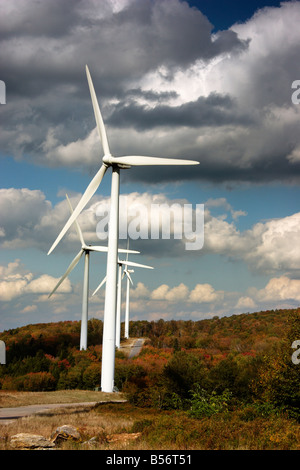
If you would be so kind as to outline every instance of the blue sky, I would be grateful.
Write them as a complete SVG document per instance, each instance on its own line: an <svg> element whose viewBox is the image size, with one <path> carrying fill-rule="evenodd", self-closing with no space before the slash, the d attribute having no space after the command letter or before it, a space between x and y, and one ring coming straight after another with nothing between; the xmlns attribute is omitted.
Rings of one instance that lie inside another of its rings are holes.
<svg viewBox="0 0 300 470"><path fill-rule="evenodd" d="M46 254L69 216L64 193L76 203L101 164L102 152L96 131L85 71L85 63L89 66L106 125L110 146L116 155L137 154L200 160L198 167L132 169L121 171L121 195L131 204L149 204L158 200L166 204L205 204L204 245L201 250L187 251L183 240L131 240L130 245L142 252L133 260L154 266L155 270L136 270L131 295L131 319L200 319L262 310L298 307L300 299L300 256L299 165L300 159L299 106L291 102L292 82L300 78L299 43L300 2L203 0L184 2L180 0L77 0L71 4L57 0L13 2L1 4L1 79L6 83L6 104L0 104L1 121L0 150L1 164L0 191L0 331L30 323L80 319L83 259L50 300L47 296L81 247L72 229L50 256ZM108 171L99 189L79 219L87 241L100 244L96 233L97 211L110 201L110 175ZM105 274L105 255L91 256L90 294ZM89 317L103 318L104 291L90 298Z"/></svg>

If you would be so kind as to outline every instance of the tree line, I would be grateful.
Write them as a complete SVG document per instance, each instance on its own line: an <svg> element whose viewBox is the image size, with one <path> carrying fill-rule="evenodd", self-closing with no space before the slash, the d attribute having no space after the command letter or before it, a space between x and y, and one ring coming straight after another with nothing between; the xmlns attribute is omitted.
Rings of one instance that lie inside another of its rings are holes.
<svg viewBox="0 0 300 470"><path fill-rule="evenodd" d="M118 390L124 392L130 401L138 406L175 410L184 410L196 417L209 416L217 412L229 412L234 409L240 409L249 417L284 413L290 418L300 420L300 364L294 364L291 359L293 341L300 339L300 309L268 311L195 321L174 320L142 321L130 322L130 337L145 337L147 341L140 355L130 360L122 352L122 348L116 351L115 385ZM0 389L34 391L68 389L93 389L100 386L101 372L101 350L103 327L102 321L92 318L88 323L88 351L79 351L80 322L64 322L30 325L0 333L0 338L7 344L7 364L0 367Z"/></svg>

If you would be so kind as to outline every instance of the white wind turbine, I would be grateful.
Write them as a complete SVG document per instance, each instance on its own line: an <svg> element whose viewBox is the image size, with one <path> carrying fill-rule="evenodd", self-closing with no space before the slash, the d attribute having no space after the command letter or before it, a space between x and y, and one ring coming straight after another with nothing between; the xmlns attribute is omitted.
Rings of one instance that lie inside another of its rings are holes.
<svg viewBox="0 0 300 470"><path fill-rule="evenodd" d="M61 278L49 295L48 298L50 298L64 280L76 266L80 260L83 254L85 254L84 265L84 275L83 286L82 307L81 330L80 339L80 350L87 350L87 337L88 315L88 301L89 279L89 255L90 251L101 252L108 252L108 247L87 245L86 246L81 229L77 220L75 220L75 224L78 236L81 243L81 248L69 266L65 273ZM67 194L66 195L71 214L73 213L73 209L70 201ZM119 252L128 254L128 250L118 249ZM135 251L134 253L140 253Z"/></svg>
<svg viewBox="0 0 300 470"><path fill-rule="evenodd" d="M117 271L119 207L119 177L120 169L136 166L169 165L190 165L199 164L199 162L187 160L174 159L140 156L127 156L115 157L111 154L103 121L91 77L87 65L86 71L95 117L99 136L101 140L104 153L102 160L102 165L88 186L77 206L50 249L48 254L50 254L70 227L74 221L95 193L101 182L108 167L112 167L111 198L111 204L109 228L108 243L107 269L106 273L107 277L105 298L103 340L102 357L101 390L108 393L113 392L114 383L115 339L115 318L117 290Z"/></svg>
<svg viewBox="0 0 300 470"><path fill-rule="evenodd" d="M124 336L127 340L129 337L129 315L130 295L130 283L133 287L133 282L130 274L134 272L134 270L128 268L128 264L126 264L124 269L122 279L125 275L126 277L126 294L125 313L124 332ZM128 239L127 246L127 251L129 248L129 241ZM126 256L126 261L128 261L128 252Z"/></svg>
<svg viewBox="0 0 300 470"><path fill-rule="evenodd" d="M127 279L126 288L126 295L125 314L125 321L124 332L124 336L127 340L129 337L129 307L130 287L130 282L133 287L133 282L131 276L129 275L135 271L131 270L126 267L123 273L123 278L125 274Z"/></svg>
<svg viewBox="0 0 300 470"><path fill-rule="evenodd" d="M120 348L120 341L121 309L121 293L122 271L122 266L125 266L124 272L128 270L128 266L132 266L141 268L150 269L154 269L153 267L133 262L128 262L128 255L129 249L127 252L127 257L126 261L118 260L118 274L117 293L117 297L116 320L116 325L115 344L117 348ZM94 296L106 281L106 275L105 277L98 286L93 293L92 296ZM129 272L133 272L133 270L129 270Z"/></svg>

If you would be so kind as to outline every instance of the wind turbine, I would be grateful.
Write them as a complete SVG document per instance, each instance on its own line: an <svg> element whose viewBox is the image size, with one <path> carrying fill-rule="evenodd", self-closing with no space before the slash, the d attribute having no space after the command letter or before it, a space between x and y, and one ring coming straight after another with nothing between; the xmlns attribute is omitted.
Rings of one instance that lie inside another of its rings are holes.
<svg viewBox="0 0 300 470"><path fill-rule="evenodd" d="M130 282L133 287L133 282L131 276L129 275L135 271L131 270L126 267L123 273L123 278L125 274L127 279L126 288L126 292L125 321L124 332L124 336L127 340L129 337L129 306L130 286Z"/></svg>
<svg viewBox="0 0 300 470"><path fill-rule="evenodd" d="M154 269L153 267L133 262L128 261L128 250L127 255L127 260L123 261L118 259L118 274L117 293L117 297L116 320L116 325L115 344L118 349L120 346L120 335L121 313L121 293L122 271L122 266L125 266L124 272L128 270L128 266L132 266L137 267L148 269ZM106 281L106 275L105 277L98 286L93 293L92 296L96 294L97 292L102 286ZM129 272L133 272L133 270L129 270Z"/></svg>
<svg viewBox="0 0 300 470"><path fill-rule="evenodd" d="M133 287L133 282L130 274L134 272L134 270L132 269L128 269L128 265L125 265L125 270L124 268L122 279L126 275L127 280L126 287L126 294L125 313L124 332L124 336L127 340L129 337L129 307L130 287L130 282ZM129 249L129 239L127 242L127 250ZM126 259L127 262L128 260L128 253L127 251Z"/></svg>
<svg viewBox="0 0 300 470"><path fill-rule="evenodd" d="M83 287L82 306L81 331L80 338L80 349L83 350L87 349L87 335L88 313L88 300L89 278L89 255L90 251L103 252L108 252L108 247L86 245L83 236L81 229L77 220L75 220L75 224L78 236L81 243L81 248L80 250L70 264L64 275L60 279L59 281L49 295L48 298L50 298L64 280L76 266L80 260L83 254L85 255L84 264L84 274ZM72 206L67 194L66 195L66 199L67 199L71 214L72 214L73 210ZM128 250L119 249L118 251L122 253L127 253L128 257ZM135 251L134 253L140 253Z"/></svg>
<svg viewBox="0 0 300 470"><path fill-rule="evenodd" d="M119 179L120 169L127 169L133 166L172 165L190 165L199 164L199 162L188 160L173 159L142 156L127 156L115 157L111 154L105 128L92 81L88 67L86 65L86 71L95 117L99 136L101 140L104 153L102 160L102 165L88 186L77 206L50 249L48 253L49 255L56 246L94 194L99 186L108 167L112 167L111 197L111 204L109 228L108 243L107 270L107 275L105 299L102 357L101 390L109 393L113 392L114 383L115 337L115 321L117 285L117 269L119 218Z"/></svg>

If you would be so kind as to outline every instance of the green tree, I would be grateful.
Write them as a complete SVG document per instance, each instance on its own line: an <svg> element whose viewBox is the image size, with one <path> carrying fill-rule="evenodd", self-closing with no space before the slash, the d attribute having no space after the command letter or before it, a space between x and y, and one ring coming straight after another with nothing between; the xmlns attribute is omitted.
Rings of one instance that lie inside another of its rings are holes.
<svg viewBox="0 0 300 470"><path fill-rule="evenodd" d="M172 394L175 393L182 399L189 399L190 391L194 388L196 384L199 384L205 388L207 380L207 371L204 363L200 357L192 353L184 351L176 351L165 367L163 373L166 381L167 387Z"/></svg>
<svg viewBox="0 0 300 470"><path fill-rule="evenodd" d="M95 363L91 363L84 371L82 377L83 385L84 389L93 389L100 386L101 376L101 364Z"/></svg>
<svg viewBox="0 0 300 470"><path fill-rule="evenodd" d="M287 412L289 416L300 421L300 364L294 363L292 359L293 350L292 345L295 340L300 340L300 309L290 312L288 320L289 329L285 337L280 346L276 348L272 355L265 357L259 372L259 378L258 383L254 384L254 389L258 399L264 402L268 402L278 408Z"/></svg>

